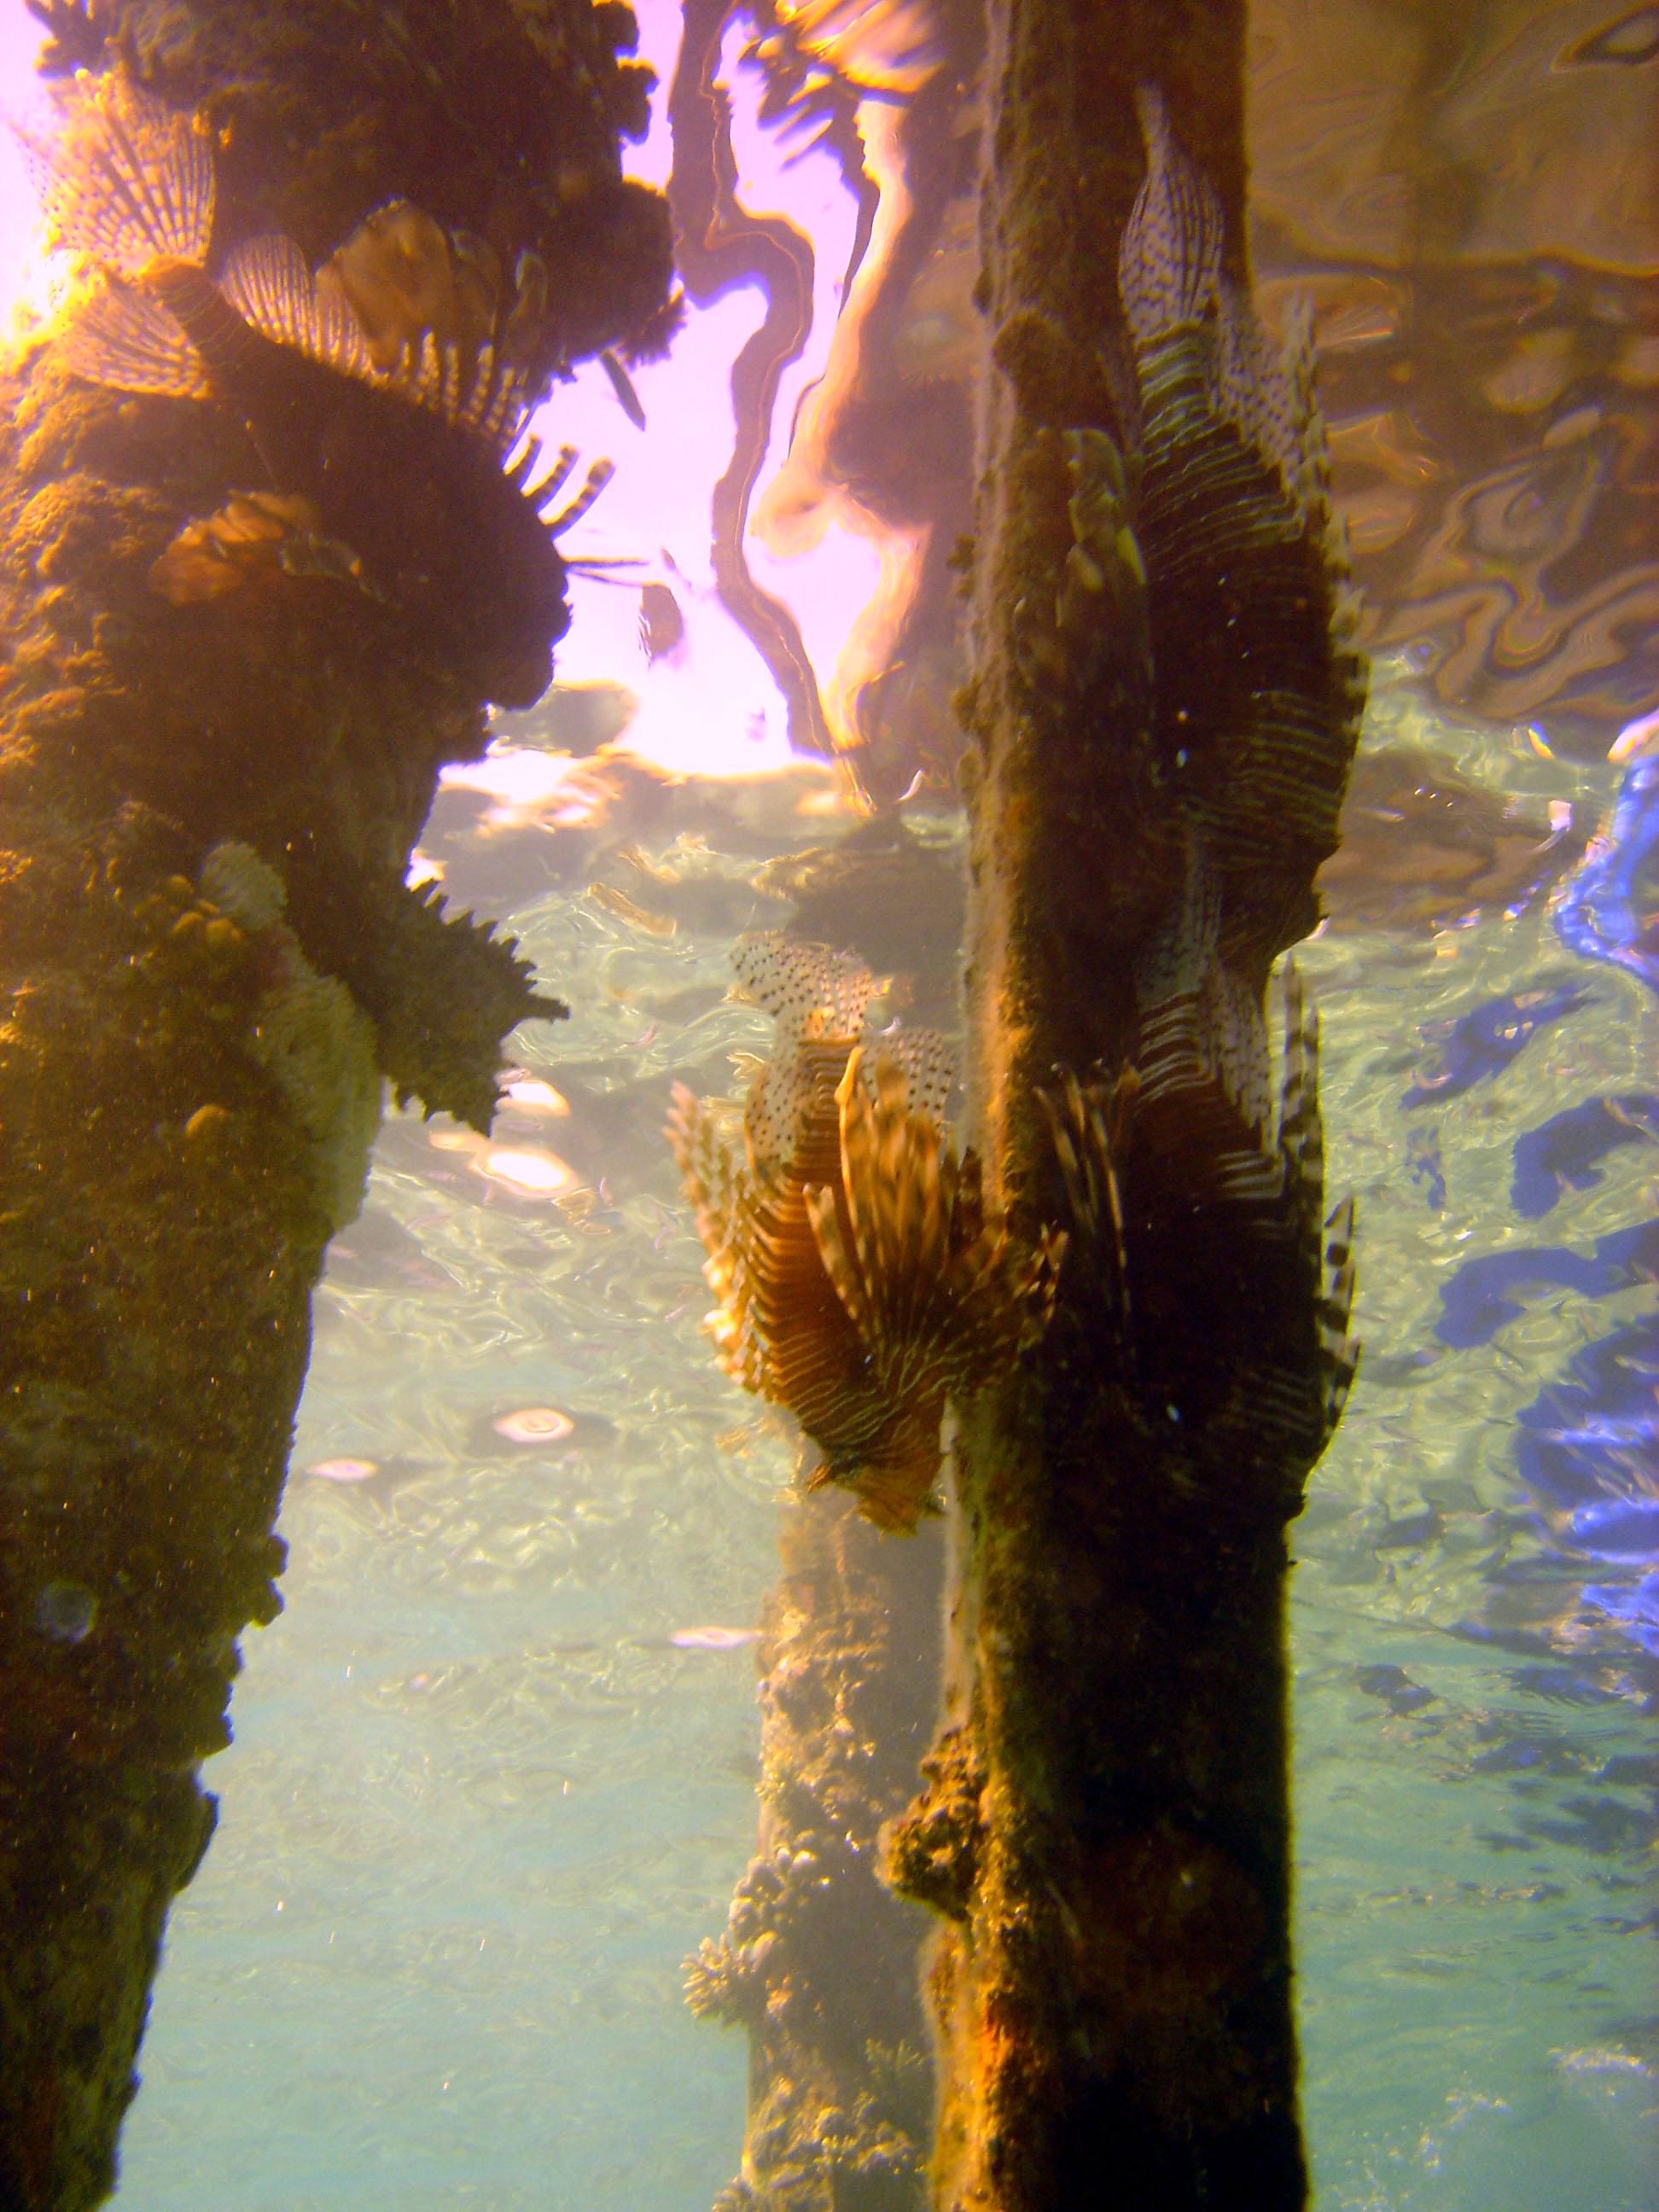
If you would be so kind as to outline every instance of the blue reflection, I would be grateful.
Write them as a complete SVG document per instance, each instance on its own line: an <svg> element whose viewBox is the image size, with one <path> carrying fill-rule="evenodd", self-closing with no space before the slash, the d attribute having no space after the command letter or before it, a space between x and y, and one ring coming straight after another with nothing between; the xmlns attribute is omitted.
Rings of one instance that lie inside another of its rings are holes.
<svg viewBox="0 0 1659 2212"><path fill-rule="evenodd" d="M1613 964L1659 993L1659 922L1644 921L1638 902L1639 889L1649 876L1659 876L1659 757L1637 761L1626 773L1605 836L1597 838L1565 886L1554 920L1563 942L1580 957Z"/></svg>
<svg viewBox="0 0 1659 2212"><path fill-rule="evenodd" d="M1595 1097L1559 1114L1515 1139L1510 1204L1523 1218L1537 1218L1551 1210L1565 1190L1585 1191L1603 1181L1598 1163L1609 1151L1641 1141L1659 1141L1659 1098L1651 1094L1628 1094L1617 1097Z"/></svg>
<svg viewBox="0 0 1659 2212"><path fill-rule="evenodd" d="M1659 1276L1659 1220L1612 1232L1598 1240L1590 1254L1577 1253L1566 1247L1526 1247L1476 1258L1466 1262L1442 1288L1443 1312L1434 1334L1443 1345L1460 1349L1484 1345L1523 1312L1525 1293L1559 1285L1595 1298Z"/></svg>
<svg viewBox="0 0 1659 2212"><path fill-rule="evenodd" d="M1409 1110L1431 1100L1446 1100L1498 1073L1517 1056L1537 1031L1581 1007L1590 995L1583 987L1566 982L1494 998L1457 1019L1423 1024L1420 1033L1425 1042L1437 1048L1422 1061L1413 1081L1400 1101L1402 1110Z"/></svg>

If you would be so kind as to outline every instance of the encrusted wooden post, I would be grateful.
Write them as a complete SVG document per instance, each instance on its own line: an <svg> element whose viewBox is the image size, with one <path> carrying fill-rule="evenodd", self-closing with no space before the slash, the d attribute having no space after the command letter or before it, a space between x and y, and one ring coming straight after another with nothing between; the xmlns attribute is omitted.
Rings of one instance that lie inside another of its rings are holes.
<svg viewBox="0 0 1659 2212"><path fill-rule="evenodd" d="M199 1861L213 1824L198 1762L222 1743L239 1632L277 1610L275 1519L307 1354L309 1296L328 1237L358 1206L383 1086L487 1127L503 1035L525 1016L556 1014L507 944L404 885L440 766L482 749L484 702L529 703L566 622L562 563L507 453L522 414L573 357L647 337L668 289L666 210L619 175L619 141L646 118L627 8L584 0L471 0L407 11L333 0L52 0L45 68L64 81L60 131L33 149L51 219L88 272L71 307L3 368L0 565L6 643L0 688L0 2204L8 2212L79 2212L108 2193L167 1903Z"/></svg>
<svg viewBox="0 0 1659 2212"><path fill-rule="evenodd" d="M993 0L981 288L994 354L983 421L967 771L972 829L968 963L969 1134L1014 1228L1067 1230L1055 1314L1039 1346L958 1403L956 1557L945 1721L918 1800L889 1837L894 1878L945 1917L931 1974L943 2069L935 2201L953 2212L1051 2212L1081 2204L1288 2211L1305 2200L1291 1999L1284 1633L1286 1531L1351 1375L1346 1216L1325 1222L1312 1024L1287 988L1281 1100L1274 1115L1264 1005L1271 964L1314 923L1313 871L1331 849L1360 705L1361 671L1346 645L1304 342L1269 344L1250 311L1242 238L1241 7L1236 0L1103 8L1060 0Z"/></svg>
<svg viewBox="0 0 1659 2212"><path fill-rule="evenodd" d="M937 1709L939 1540L936 1527L920 1544L890 1545L855 1511L853 1500L836 1495L787 1500L781 1509L781 1575L763 1607L761 1664L761 1823L757 1852L737 1886L726 1931L688 1961L687 1998L699 2014L742 2027L749 2040L749 2106L740 2173L717 2200L716 2212L917 2212L924 2202L933 2100L930 2040L915 1960L926 1917L882 1882L878 1840L882 1825L904 1805Z"/></svg>

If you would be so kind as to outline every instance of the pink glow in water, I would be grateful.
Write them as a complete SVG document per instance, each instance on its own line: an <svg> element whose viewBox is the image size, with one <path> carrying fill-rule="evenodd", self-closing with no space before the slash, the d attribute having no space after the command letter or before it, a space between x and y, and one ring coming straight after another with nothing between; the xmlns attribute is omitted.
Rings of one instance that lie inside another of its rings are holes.
<svg viewBox="0 0 1659 2212"><path fill-rule="evenodd" d="M550 450L574 444L586 460L608 456L617 472L595 508L563 541L568 557L641 562L612 581L580 576L573 581L574 625L558 656L561 682L623 682L638 702L620 746L671 773L714 776L771 775L793 765L784 703L760 655L715 596L710 546L710 499L733 448L730 366L760 321L765 303L753 286L739 286L688 316L668 358L634 372L647 422L641 432L623 416L603 369L589 362L555 392L532 426ZM832 726L845 722L851 675L833 673L866 606L901 601L908 550L819 480L816 456L790 458L792 425L813 422L813 396L830 371L857 210L833 155L760 120L761 72L739 59L752 26L736 18L722 49L742 205L753 213L781 213L815 242L812 323L799 356L781 375L767 462L756 488L746 553L757 585L791 608L831 708ZM640 53L658 72L649 137L626 154L629 173L660 186L672 159L665 107L682 33L678 0L640 0ZM40 225L19 151L9 133L0 132L0 309L37 284ZM42 33L21 6L0 9L0 106L9 113L40 116L46 99L32 67ZM685 647L672 663L647 664L640 641L638 585L649 580L668 584L685 620ZM508 773L513 804L527 797L522 778L545 779L541 769Z"/></svg>
<svg viewBox="0 0 1659 2212"><path fill-rule="evenodd" d="M10 325L18 302L35 290L34 274L41 254L42 237L39 210L17 141L9 128L0 128L0 337ZM0 120L38 124L46 118L46 104L33 64L44 35L40 24L16 0L0 9Z"/></svg>
<svg viewBox="0 0 1659 2212"><path fill-rule="evenodd" d="M592 514L564 541L571 557L630 556L659 564L636 573L670 585L686 623L686 649L675 665L647 665L639 639L636 592L605 582L575 580L572 631L559 651L561 681L623 680L640 702L620 745L672 773L717 776L774 774L791 764L785 705L758 653L715 597L709 521L714 488L727 468L735 434L730 387L731 364L761 321L765 301L747 284L688 314L668 361L641 368L634 378L647 419L641 433L624 419L602 369L590 363L553 395L534 427L550 447L569 442L615 460L617 473ZM728 28L721 55L742 206L751 214L782 214L815 242L812 325L799 356L781 375L767 461L756 488L751 513L763 512L771 488L789 472L790 427L806 412L829 362L858 214L834 156L825 149L799 149L760 118L761 72L738 60L750 28L741 17ZM822 684L883 577L884 553L867 522L814 493L812 521L781 543L751 528L745 550L756 583L789 606ZM676 0L645 0L639 9L641 52L659 71L649 137L624 165L644 181L665 182L672 155L665 106L681 28Z"/></svg>
<svg viewBox="0 0 1659 2212"><path fill-rule="evenodd" d="M560 1443L574 1434L574 1424L570 1416L560 1409L550 1407L528 1407L514 1410L493 1419L490 1425L493 1431L511 1443L526 1445Z"/></svg>

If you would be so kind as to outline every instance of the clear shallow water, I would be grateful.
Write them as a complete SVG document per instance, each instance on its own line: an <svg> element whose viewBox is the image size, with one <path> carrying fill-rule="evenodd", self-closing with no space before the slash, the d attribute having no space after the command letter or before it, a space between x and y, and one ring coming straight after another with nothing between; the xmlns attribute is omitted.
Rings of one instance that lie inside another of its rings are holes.
<svg viewBox="0 0 1659 2212"><path fill-rule="evenodd" d="M247 1638L214 1848L174 1911L123 2154L125 2212L435 2212L447 2206L686 2212L730 2176L743 2130L743 2040L693 2021L679 2001L679 1960L718 1926L753 1838L752 1655L676 1633L751 1624L774 1568L772 1499L793 1457L780 1424L718 1376L699 1332L701 1255L659 1134L670 1080L732 1089L729 1052L765 1048L769 1024L725 999L730 939L786 915L752 881L763 858L838 835L830 781L811 768L731 787L664 786L614 764L560 770L522 750L501 763L495 799L457 782L426 839L461 899L506 912L574 1018L519 1045L570 1111L527 1093L484 1147L443 1123L387 1122L363 1219L339 1240L323 1291L286 1508L286 1614ZM1592 1100L1654 1091L1659 1000L1630 974L1568 953L1541 895L1439 899L1434 925L1357 902L1304 956L1323 1007L1332 1185L1361 1199L1360 1383L1298 1527L1292 1610L1302 2023L1318 2212L1641 2212L1655 2202L1654 1744L1647 1719L1659 1663L1617 1613L1643 1569L1574 1540L1585 1498L1659 1496L1650 1379L1656 1253L1630 1237L1655 1219L1659 1152L1640 1127L1608 1152L1567 1143L1562 1176L1517 1180L1516 1139ZM1521 387L1483 356L1481 409L1382 407L1405 309L1366 301L1397 240L1388 193L1319 195L1325 228L1287 245L1297 173L1283 140L1261 164L1267 270L1318 282L1339 471L1382 613L1404 642L1368 718L1367 750L1413 745L1537 823L1572 805L1581 840L1620 787L1600 756L1642 679L1607 622L1647 588L1631 537L1602 548L1620 588L1552 577L1527 519L1554 516L1559 459L1532 484L1516 453L1591 455L1611 498L1632 477L1633 440L1601 438L1637 386L1624 352ZM557 434L618 453L619 478L588 526L594 551L670 547L685 579L688 658L645 669L629 592L586 588L565 673L627 683L657 750L716 718L757 767L781 758L780 708L708 596L706 512L731 431L725 393L706 379L708 440L686 434L689 363L728 362L760 316L744 289L694 316L674 362L640 380L653 430L635 447L596 373L562 398ZM1502 123L1494 174L1526 176L1527 100L1578 82L1547 64L1595 31L1594 9L1538 9L1537 55L1480 11L1489 52L1457 87L1462 147L1485 112ZM1410 884L1439 865L1420 823L1369 823L1363 850ZM1295 145L1372 144L1380 120L1350 106ZM737 120L770 191L787 179L757 137L751 87ZM646 9L647 51L672 68L672 9ZM1443 393L1475 371L1419 343ZM1583 500L1570 518L1579 565L1600 541ZM1397 63L1359 43L1350 59L1380 85ZM1610 279L1596 328L1623 328ZM801 171L827 207L823 153Z"/></svg>
<svg viewBox="0 0 1659 2212"><path fill-rule="evenodd" d="M577 1014L522 1040L525 1066L562 1090L571 1112L509 1110L488 1148L443 1124L394 1117L381 1142L364 1220L342 1238L324 1289L283 1530L291 1549L283 1618L247 1638L234 1748L213 1765L222 1827L200 1875L176 1906L125 2150L124 2207L304 2212L349 2205L681 2208L712 2198L741 2140L744 2045L684 2012L678 1962L722 1917L753 1835L751 1653L672 1645L677 1630L751 1623L772 1566L771 1497L792 1463L787 1440L707 1358L696 1246L657 1132L672 1072L710 1089L730 1080L726 1053L764 1045L764 1018L725 1000L730 933L781 911L750 888L757 842L821 842L823 778L810 769L723 799L704 797L699 845L665 824L641 852L673 884L622 862L647 921L702 914L664 937L582 892L533 900L515 919ZM1294 1635L1300 1938L1308 2114L1322 2212L1437 2206L1465 2212L1638 2212L1650 2202L1653 2118L1651 1735L1637 1707L1647 1656L1579 1593L1607 1568L1568 1553L1517 1475L1516 1417L1584 1346L1652 1311L1652 1276L1599 1298L1547 1285L1486 1344L1442 1344L1443 1291L1472 1258L1539 1243L1578 1249L1653 1212L1655 1147L1633 1142L1605 1156L1601 1183L1526 1221L1509 1204L1515 1135L1591 1094L1639 1091L1655 1055L1656 1003L1627 976L1580 968L1590 996L1462 1094L1406 1112L1399 1103L1425 1062L1421 1025L1575 969L1541 911L1413 940L1327 933L1305 955L1324 1008L1333 1184L1360 1194L1366 1365L1297 1535ZM1437 1129L1443 1206L1413 1168L1419 1127ZM1487 770L1535 787L1545 764L1497 746ZM431 841L458 862L462 830Z"/></svg>

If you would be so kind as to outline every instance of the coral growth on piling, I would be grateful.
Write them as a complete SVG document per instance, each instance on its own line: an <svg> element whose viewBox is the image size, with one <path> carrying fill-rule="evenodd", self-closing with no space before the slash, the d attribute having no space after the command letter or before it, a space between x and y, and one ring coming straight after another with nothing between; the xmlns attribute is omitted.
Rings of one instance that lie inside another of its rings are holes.
<svg viewBox="0 0 1659 2212"><path fill-rule="evenodd" d="M489 701L535 695L567 618L561 556L507 449L520 417L586 352L660 343L667 307L670 234L664 203L620 176L619 138L642 128L647 75L632 64L629 11L584 0L464 0L447 9L388 9L346 0L57 0L43 11L62 134L35 144L50 221L82 258L70 302L0 369L0 1711L1 2201L76 2212L107 2194L167 1903L205 1849L213 1814L197 1765L222 1742L239 1633L277 1610L275 1520L308 1342L308 1300L329 1236L358 1205L384 1086L485 1124L512 1024L557 1013L512 946L404 882L441 765L482 751Z"/></svg>

